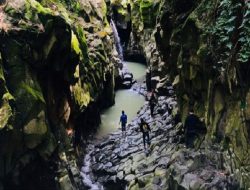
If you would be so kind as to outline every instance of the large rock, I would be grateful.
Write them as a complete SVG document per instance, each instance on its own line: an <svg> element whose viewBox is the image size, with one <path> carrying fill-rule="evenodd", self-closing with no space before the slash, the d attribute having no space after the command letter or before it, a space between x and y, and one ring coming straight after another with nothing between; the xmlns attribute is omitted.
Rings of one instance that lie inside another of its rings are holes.
<svg viewBox="0 0 250 190"><path fill-rule="evenodd" d="M93 164L92 171L93 175L97 177L102 186L106 189L112 188L117 189L194 189L211 189L209 188L219 189L228 187L237 189L240 187L238 177L232 174L232 180L227 178L229 172L225 171L223 167L222 156L222 152L216 147L210 147L205 150L196 151L195 149L188 149L181 142L179 136L179 126L170 124L173 117L169 114L167 109L162 113L170 119L166 123L165 118L158 114L153 117L149 117L150 113L146 112L150 108L146 103L138 113L138 117L142 117L151 125L151 144L147 152L143 148L143 144L140 132L136 130L138 123L138 118L135 118L129 125L127 132L127 140L123 139L118 143L114 140L121 136L120 131L112 134L108 137L103 139L104 142L97 144L95 149L91 149L92 160L91 164ZM176 103L174 97L161 97L158 98L159 105L156 106L157 108L165 104L175 107ZM83 181L92 180L88 178ZM90 171L90 176L92 175Z"/></svg>
<svg viewBox="0 0 250 190"><path fill-rule="evenodd" d="M205 124L209 127L205 138L211 143L220 143L225 148L227 153L229 147L232 147L234 153L239 160L231 157L227 165L231 162L235 162L234 171L240 170L240 160L245 160L244 164L249 165L249 160L247 157L249 150L249 138L250 134L249 125L249 87L247 70L249 70L250 50L248 41L249 39L249 27L250 19L248 13L243 16L239 13L245 7L249 8L249 2L220 2L220 10L217 10L217 1L211 1L208 3L204 1L197 2L192 0L178 1L171 1L167 0L161 1L139 0L141 1L125 1L131 4L131 17L132 29L129 46L127 52L141 52L146 58L148 66L147 85L148 90L154 88L158 89L159 94L164 95L173 94L173 89L168 89L168 83L173 83L176 92L178 103L179 113L183 122L188 112L189 108L193 107L196 113L199 117L204 119ZM248 187L248 183L242 175L241 178ZM158 81L154 82L156 77L160 77ZM237 31L240 26L241 32ZM230 23L225 21L230 19ZM246 188L244 184L241 188ZM241 175L245 174L242 170ZM167 77L169 81L165 80Z"/></svg>
<svg viewBox="0 0 250 190"><path fill-rule="evenodd" d="M7 0L6 3L1 2L0 25L0 126L0 153L1 157L0 162L0 178L4 180L4 185L10 188L21 188L26 189L30 186L38 186L55 189L55 175L60 176L58 182L67 189L76 185L73 178L69 176L76 171L67 170L68 174L61 174L61 167L65 167L65 160L76 158L67 150L71 150L70 144L72 133L72 127L75 132L74 144L77 151L82 135L88 136L91 130L95 129L100 121L99 107L108 106L114 104L114 74L118 69L117 56L113 55L114 49L112 31L107 21L107 8L104 0L90 1L65 1ZM50 183L44 183L43 172L47 172ZM63 152L66 152L66 159L56 157ZM55 167L57 165L58 171L51 172L49 168ZM38 164L39 160L47 166L42 167ZM34 175L29 174L36 171L41 171ZM27 168L31 168L29 172Z"/></svg>

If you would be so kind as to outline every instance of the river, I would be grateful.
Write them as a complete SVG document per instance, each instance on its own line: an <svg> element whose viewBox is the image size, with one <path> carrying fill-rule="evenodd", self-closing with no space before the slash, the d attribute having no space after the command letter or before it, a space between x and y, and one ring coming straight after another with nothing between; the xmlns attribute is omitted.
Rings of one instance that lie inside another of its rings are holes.
<svg viewBox="0 0 250 190"><path fill-rule="evenodd" d="M135 117L138 111L142 106L144 104L145 98L132 90L117 90L116 93L115 100L115 104L111 107L105 110L101 113L101 124L96 134L96 138L101 138L108 135L108 134L120 129L119 120L121 113L122 110L124 110L128 117L128 123ZM141 80L145 75L146 66L140 63L132 62L124 62L125 66L127 67L130 72L132 72L135 80Z"/></svg>
<svg viewBox="0 0 250 190"><path fill-rule="evenodd" d="M143 105L146 99L141 95L129 89L126 90L117 90L115 98L115 104L111 107L105 110L101 114L101 124L95 136L97 139L101 139L101 138L106 136L110 133L117 131L118 129L121 130L119 124L119 120L122 110L124 110L128 117L128 124L137 114L137 113ZM82 169L81 168L81 173L85 187L86 189L95 190L103 190L102 185L97 182L94 182L92 174L91 161L91 154L94 149L94 145L89 144L86 150L87 154L85 156ZM134 62L123 62L130 72L132 72L135 80L142 80L145 76L146 66L142 64Z"/></svg>

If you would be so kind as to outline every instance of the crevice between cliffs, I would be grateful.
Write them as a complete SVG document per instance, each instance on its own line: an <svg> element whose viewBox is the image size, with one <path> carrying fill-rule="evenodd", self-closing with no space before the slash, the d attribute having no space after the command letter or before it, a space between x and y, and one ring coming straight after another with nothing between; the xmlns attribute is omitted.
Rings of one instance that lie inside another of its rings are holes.
<svg viewBox="0 0 250 190"><path fill-rule="evenodd" d="M223 165L223 152L217 145L209 146L205 145L204 141L201 139L198 149L187 149L184 144L184 136L182 131L182 127L177 118L172 116L177 108L176 97L172 86L167 86L168 95L158 97L158 103L154 111L155 115L150 117L149 102L146 100L141 109L137 112L137 116L128 124L127 137L123 138L120 130L111 134L100 140L92 141L87 148L87 153L83 163L83 167L81 172L84 184L86 189L115 189L119 190L126 189L177 189L209 189L214 188L218 189L223 188L235 189L239 188L239 184L225 169ZM152 131L150 135L151 143L149 153L145 153L143 146L142 137L139 127L140 118L144 118L149 124ZM138 83L131 87L136 92L147 96L146 83Z"/></svg>

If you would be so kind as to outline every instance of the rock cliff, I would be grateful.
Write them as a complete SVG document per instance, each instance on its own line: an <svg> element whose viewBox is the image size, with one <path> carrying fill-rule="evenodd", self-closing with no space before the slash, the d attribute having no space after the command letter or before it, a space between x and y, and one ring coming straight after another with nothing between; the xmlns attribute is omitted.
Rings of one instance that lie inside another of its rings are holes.
<svg viewBox="0 0 250 190"><path fill-rule="evenodd" d="M199 1L187 0L183 1L161 0L137 0L131 1L111 1L111 4L116 11L118 20L122 29L126 28L126 23L131 22L131 32L126 52L129 54L138 53L143 54L147 61L149 67L150 73L148 80L148 88L157 88L160 94L165 94L164 88L170 83L174 86L177 94L178 110L180 111L183 122L190 107L193 107L196 114L204 120L208 130L205 141L207 145L218 144L224 152L225 166L228 170L236 174L243 188L249 187L249 143L250 139L249 112L249 82L248 77L250 69L249 59L250 55L249 38L250 15L249 13L250 3L247 1L232 1L228 0L220 1L213 0L209 1Z"/></svg>
<svg viewBox="0 0 250 190"><path fill-rule="evenodd" d="M142 151L135 147L140 143L126 144L127 154L111 163L100 160L99 166L108 164L103 173L99 173L98 164L93 169L101 178L101 182L113 185L113 179L105 179L113 175L117 178L121 177L122 187L125 187L124 182L130 189L149 188L160 188L164 181L164 188L183 189L203 187L201 182L214 183L216 188L225 187L227 183L231 189L239 188L246 189L250 187L249 177L250 163L250 96L248 76L250 72L250 2L245 0L213 0L207 1L201 0L80 0L0 0L0 178L0 189L32 189L39 184L38 189L81 189L81 181L77 179L79 173L74 152L78 152L79 145L100 122L100 109L112 105L114 101L115 78L119 75L118 69L120 62L109 21L113 19L117 27L125 53L125 58L147 61L148 69L146 84L148 90L156 89L162 104L169 107L159 108L154 123L156 127L153 132L154 141L151 149L153 153L147 161L149 168L142 164ZM178 112L184 120L190 108L194 108L195 114L199 116L206 126L207 132L204 138L197 142L194 150L187 149L182 145L176 145L180 125L169 125ZM115 133L104 145L97 145L92 157L97 157L101 149L115 152L107 156L117 156L117 144L109 145L113 138L117 138ZM140 139L135 129L129 131L132 140L136 141ZM122 173L109 173L106 169L117 169L121 167ZM146 106L138 113L149 118ZM177 95L173 99L172 85ZM73 130L74 132L74 142L70 142ZM197 153L200 144L203 152ZM208 160L209 165L204 165L203 160ZM200 168L204 175L198 177ZM177 102L172 105L169 98ZM204 188L213 188L205 184ZM175 137L167 137L169 133ZM227 180L234 179L237 183ZM130 126L137 126L136 122ZM166 143L162 143L165 137Z"/></svg>
<svg viewBox="0 0 250 190"><path fill-rule="evenodd" d="M0 180L0 190L4 187L8 189L32 189L39 184L39 189L52 189L79 186L75 183L73 178L77 173L76 159L72 159L74 152L70 147L70 137L73 129L75 133L75 139L73 143L76 149L80 142L88 136L90 131L94 131L100 120L99 115L100 108L114 104L114 79L117 74L119 59L114 46L114 41L111 28L106 17L107 8L105 2L101 0L92 1L26 0L0 1L0 98Z"/></svg>

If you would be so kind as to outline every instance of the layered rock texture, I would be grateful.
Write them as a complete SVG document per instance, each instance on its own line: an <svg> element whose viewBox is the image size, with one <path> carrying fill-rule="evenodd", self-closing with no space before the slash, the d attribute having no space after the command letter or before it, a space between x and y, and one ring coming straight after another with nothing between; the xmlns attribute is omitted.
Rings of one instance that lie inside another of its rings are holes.
<svg viewBox="0 0 250 190"><path fill-rule="evenodd" d="M190 107L194 108L195 113L204 120L208 130L205 141L209 147L212 144L216 144L223 148L225 163L241 182L241 187L245 188L249 187L249 167L250 161L249 144L250 140L249 111L249 79L248 79L250 68L249 60L250 54L249 39L250 13L249 15L250 5L249 1L233 1L229 0L219 1L195 1L191 0L183 1L159 0L132 0L130 1L111 1L112 8L116 10L118 27L132 31L130 35L129 41L126 52L130 54L136 53L143 54L146 58L149 67L148 88L158 88L159 94L166 95L165 87L167 83L172 83L176 89L178 106L183 121L186 116ZM131 30L127 27L129 22L131 22Z"/></svg>
<svg viewBox="0 0 250 190"><path fill-rule="evenodd" d="M223 189L250 189L250 107L249 75L250 71L250 2L246 0L212 0L208 1L202 0L76 0L0 0L0 189L78 189L84 188L77 178L79 173L74 152L78 152L78 146L100 122L100 109L114 104L114 78L119 75L118 68L121 62L115 47L114 39L109 22L112 18L117 28L126 57L148 62L148 70L146 81L147 90L155 89L160 97L156 117L150 119L147 103L137 117L145 117L152 126L152 143L150 156L146 158L139 146L142 142L137 130L137 119L132 123L129 132L131 144L125 142L123 151L118 150L119 143L114 140L119 138L119 134L114 134L102 144L97 145L92 157L100 162L92 168L99 182L108 188L153 189ZM171 123L178 111L183 122L190 108L205 122L207 133L195 143L195 149L186 149L181 142L179 130L181 124ZM69 140L73 130L74 132L74 143ZM175 88L176 97L173 96L171 85Z"/></svg>
<svg viewBox="0 0 250 190"><path fill-rule="evenodd" d="M176 125L173 116L169 110L170 107L175 108L177 104L175 96L159 96L158 103L154 110L154 117L150 116L149 102L146 102L142 108L138 113L137 117L127 126L127 135L125 139L120 132L115 132L108 137L103 139L101 143L96 143L95 146L91 145L87 149L89 152L85 159L85 165L82 171L85 175L83 175L84 182L92 181L92 184L86 182L86 189L112 189L116 190L128 189L132 190L143 189L157 190L166 189L172 190L187 189L240 189L240 183L235 175L231 175L229 171L224 168L223 159L223 152L220 148L220 144L209 147L203 141L199 141L199 148L187 149L183 143L184 135L180 124ZM150 147L146 150L144 149L142 135L139 127L141 117L149 124L151 129L150 136ZM146 85L139 88L135 86L133 88L140 93L145 94ZM168 86L170 95L173 89ZM92 166L87 170L87 165ZM199 138L205 139L204 135Z"/></svg>
<svg viewBox="0 0 250 190"><path fill-rule="evenodd" d="M40 1L30 0L12 0L10 1L0 1L0 107L0 189L33 189L39 184L39 189L63 189L76 187L80 184L75 183L73 178L77 173L76 159L69 159L73 154L67 132L70 136L73 128L75 132L75 148L81 141L82 137L86 138L90 131L94 130L99 123L99 111L101 107L109 106L114 103L114 77L117 72L114 65L120 61L114 46L112 31L106 17L107 6L103 0L87 1L70 1L44 0Z"/></svg>

